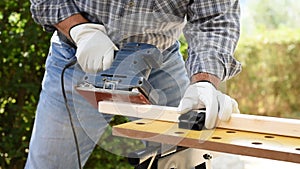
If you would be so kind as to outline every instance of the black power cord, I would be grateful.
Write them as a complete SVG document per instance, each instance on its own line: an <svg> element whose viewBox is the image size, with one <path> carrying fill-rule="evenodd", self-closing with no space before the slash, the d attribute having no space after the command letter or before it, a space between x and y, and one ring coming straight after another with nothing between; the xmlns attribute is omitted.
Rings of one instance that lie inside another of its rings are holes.
<svg viewBox="0 0 300 169"><path fill-rule="evenodd" d="M66 94L64 86L64 74L66 70L67 69L72 66L78 61L76 60L74 60L72 61L65 65L65 66L62 71L61 76L61 84L62 92L64 99L65 104L68 114L73 135L75 143L77 153L78 163L79 169L82 169L81 163L80 154L79 146L77 136L75 130L74 124L73 123L73 119L71 113L70 107L69 107Z"/></svg>

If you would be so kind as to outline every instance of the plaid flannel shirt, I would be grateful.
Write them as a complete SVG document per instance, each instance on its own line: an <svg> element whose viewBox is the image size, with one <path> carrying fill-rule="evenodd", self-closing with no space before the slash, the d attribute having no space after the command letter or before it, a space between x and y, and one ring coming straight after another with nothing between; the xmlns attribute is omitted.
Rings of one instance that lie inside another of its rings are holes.
<svg viewBox="0 0 300 169"><path fill-rule="evenodd" d="M125 43L130 42L142 42L152 44L163 50L174 44L181 34L183 32L188 43L188 58L186 62L187 70L190 76L200 72L206 72L217 76L222 80L226 80L234 76L241 71L241 65L233 56L234 51L238 41L240 25L239 20L240 15L239 0L140 0L31 0L31 10L34 20L41 25L48 31L55 31L53 25L58 23L68 17L77 13L80 13L90 21L103 24L106 28L108 36L112 39L113 42L121 46Z"/></svg>

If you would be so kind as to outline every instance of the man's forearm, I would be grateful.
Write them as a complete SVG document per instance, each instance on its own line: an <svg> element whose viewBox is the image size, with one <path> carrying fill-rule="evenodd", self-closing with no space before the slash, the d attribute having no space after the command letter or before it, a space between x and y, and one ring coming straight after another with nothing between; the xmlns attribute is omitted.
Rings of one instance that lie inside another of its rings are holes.
<svg viewBox="0 0 300 169"><path fill-rule="evenodd" d="M55 25L54 26L69 39L71 39L70 35L69 34L70 29L74 26L79 24L88 22L88 20L84 18L81 14L77 14L73 15L59 23Z"/></svg>

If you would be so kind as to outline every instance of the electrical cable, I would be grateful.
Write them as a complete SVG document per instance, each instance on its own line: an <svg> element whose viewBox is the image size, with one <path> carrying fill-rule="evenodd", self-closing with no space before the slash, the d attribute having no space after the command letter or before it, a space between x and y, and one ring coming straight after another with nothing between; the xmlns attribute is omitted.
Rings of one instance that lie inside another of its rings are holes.
<svg viewBox="0 0 300 169"><path fill-rule="evenodd" d="M61 84L62 92L65 104L68 114L73 135L76 148L79 169L82 169L81 163L80 154L79 146L77 136L75 130L74 124L73 123L73 119L71 113L70 107L69 107L66 94L64 86L64 74L66 70L67 69L72 66L78 61L76 59L72 61L65 65L65 66L62 71L61 76Z"/></svg>

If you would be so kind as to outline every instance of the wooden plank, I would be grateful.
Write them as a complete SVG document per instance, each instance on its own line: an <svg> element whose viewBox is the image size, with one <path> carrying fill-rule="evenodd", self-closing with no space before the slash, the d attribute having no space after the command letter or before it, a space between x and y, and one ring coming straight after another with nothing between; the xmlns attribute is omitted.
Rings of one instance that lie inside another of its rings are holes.
<svg viewBox="0 0 300 169"><path fill-rule="evenodd" d="M272 134L287 136L296 137L300 137L300 120L272 117L261 116L241 114L232 114L231 119L227 122L218 122L217 125L218 128L223 128L227 129L247 131L254 132ZM146 105L125 103L115 102L110 102L104 101L98 103L98 108L99 112L110 114L120 115L139 118L157 120L173 122L178 122L178 118L181 114L180 110L176 107L172 107L152 105Z"/></svg>
<svg viewBox="0 0 300 169"><path fill-rule="evenodd" d="M165 121L178 122L178 117L180 116L180 112L178 108L176 107L159 106L155 105L143 104L137 104L117 102L116 102L103 101L98 103L98 111L101 112L109 114L120 115L124 116L142 118L146 119L161 120Z"/></svg>
<svg viewBox="0 0 300 169"><path fill-rule="evenodd" d="M237 114L233 114L231 118L228 122L219 122L218 127L221 128L238 130L254 132L279 135L285 136L298 137L300 138L300 120L283 118L274 117L260 116L255 115Z"/></svg>
<svg viewBox="0 0 300 169"><path fill-rule="evenodd" d="M223 129L220 128L213 130L196 131L183 129L178 128L178 124L174 122L159 121L157 120L143 119L119 125L113 127L113 135L143 140L145 140L181 146L206 150L211 151L227 153L271 159L297 163L300 163L300 138L274 135L233 130Z"/></svg>

